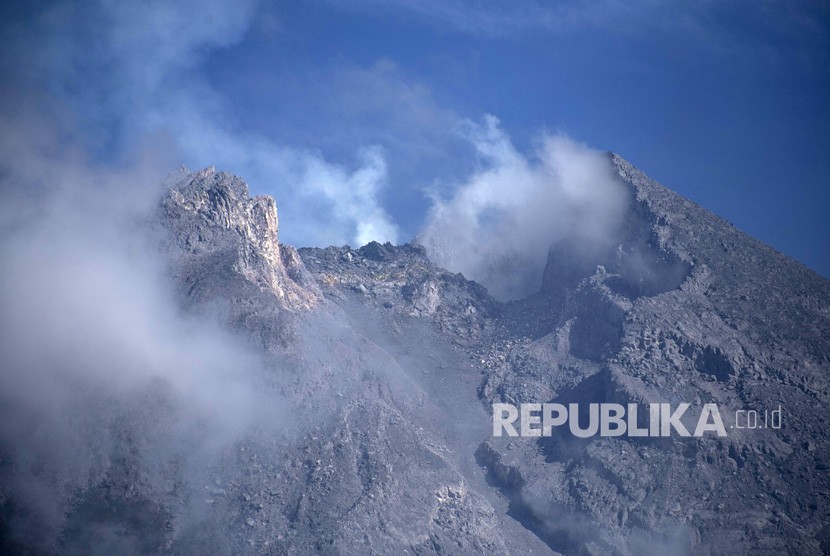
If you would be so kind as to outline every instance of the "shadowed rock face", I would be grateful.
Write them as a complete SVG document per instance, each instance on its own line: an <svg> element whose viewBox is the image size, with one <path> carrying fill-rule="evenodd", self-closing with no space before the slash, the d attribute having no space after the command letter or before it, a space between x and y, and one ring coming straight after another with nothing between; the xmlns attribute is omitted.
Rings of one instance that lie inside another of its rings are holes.
<svg viewBox="0 0 830 556"><path fill-rule="evenodd" d="M152 397L140 403L142 419L125 420L107 470L67 505L64 532L51 544L59 552L89 553L98 550L182 554L399 554L545 554L828 553L830 472L827 407L830 360L830 282L652 181L615 154L608 160L630 192L631 208L615 243L586 252L565 243L552 245L540 293L505 305L493 300L482 286L433 265L420 245L369 244L360 248L295 249L278 243L276 207L270 198L250 198L241 179L210 169L182 176L159 206L157 226L183 309L198 313L210 307L261 354L270 374L258 387L295 416L287 429L263 427L240 438L200 475L186 474L174 464L152 471L137 447L146 415L169 415ZM575 438L565 433L546 438L491 438L490 404L550 401L562 403L718 403L727 426L735 409L784 410L781 430L730 430L725 438ZM11 533L17 519L14 499L0 498L0 553L27 554L44 545Z"/></svg>

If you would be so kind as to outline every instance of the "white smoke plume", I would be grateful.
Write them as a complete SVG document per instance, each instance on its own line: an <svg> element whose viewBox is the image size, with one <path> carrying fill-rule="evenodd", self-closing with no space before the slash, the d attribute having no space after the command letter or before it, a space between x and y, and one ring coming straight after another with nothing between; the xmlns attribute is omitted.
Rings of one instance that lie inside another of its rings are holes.
<svg viewBox="0 0 830 556"><path fill-rule="evenodd" d="M493 116L487 116L481 125L470 124L469 137L481 156L482 168L457 187L450 199L436 198L425 227L417 240L427 248L431 259L438 264L485 285L493 296L501 300L516 299L539 291L550 245L568 238L587 250L607 245L611 242L628 204L625 188L613 177L610 164L604 155L562 135L542 135L531 157L518 152Z"/></svg>
<svg viewBox="0 0 830 556"><path fill-rule="evenodd" d="M356 145L353 164L332 163L319 152L283 144L264 135L240 129L227 115L226 102L203 75L204 54L234 45L243 39L259 14L257 1L231 2L222 0L174 2L154 1L138 4L100 0L86 3L60 1L52 3L28 28L5 33L20 58L35 61L28 70L74 112L83 141L103 153L130 151L146 134L166 134L186 165L195 169L212 165L244 177L256 191L276 197L289 242L298 245L364 244L371 240L397 242L397 226L381 206L380 195L387 182L387 169L382 150L374 145Z"/></svg>
<svg viewBox="0 0 830 556"><path fill-rule="evenodd" d="M184 311L147 224L154 216L164 176L184 161L234 170L278 193L282 221L295 220L301 242L320 243L396 239L396 230L376 200L387 176L383 153L377 148L361 149L354 169L329 163L319 154L279 145L266 138L239 133L221 117L221 102L195 71L205 50L225 47L239 40L254 18L254 4L152 2L139 6L103 1L84 4L60 1L36 8L42 13L17 28L0 21L0 33L7 47L0 55L0 71L9 78L0 85L0 406L0 509L3 513L3 540L38 539L48 552L64 526L69 506L113 469L131 469L117 460L127 454L143 475L132 482L156 493L164 493L173 468L186 488L195 489L233 445L258 431L284 431L290 424L285 401L273 388L276 366L211 315Z"/></svg>
<svg viewBox="0 0 830 556"><path fill-rule="evenodd" d="M155 150L140 156L137 161L117 167L94 164L79 149L63 143L67 133L57 127L58 114L21 108L16 114L0 113L0 191L4 197L0 214L0 480L0 501L16 505L7 538L40 539L46 551L57 536L72 498L98 483L129 445L143 468L147 488L163 492L162 469L177 465L183 482L195 487L221 454L236 442L262 426L281 427L286 424L285 406L278 396L261 387L267 366L261 356L210 316L185 313L178 302L167 269L147 224L160 197L161 169L168 161Z"/></svg>

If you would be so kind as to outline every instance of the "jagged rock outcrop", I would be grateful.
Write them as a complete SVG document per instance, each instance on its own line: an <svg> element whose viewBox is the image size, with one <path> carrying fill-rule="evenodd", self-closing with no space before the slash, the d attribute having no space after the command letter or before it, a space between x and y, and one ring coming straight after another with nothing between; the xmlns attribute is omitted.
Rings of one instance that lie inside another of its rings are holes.
<svg viewBox="0 0 830 556"><path fill-rule="evenodd" d="M372 242L356 250L349 247L307 248L301 249L300 253L308 268L317 278L326 293L335 299L344 297L343 291L360 294L364 303L400 317L427 317L456 342L473 342L479 340L498 310L497 304L480 284L467 280L460 274L452 274L430 262L423 246L408 244L399 247Z"/></svg>
<svg viewBox="0 0 830 556"><path fill-rule="evenodd" d="M173 233L169 237L176 250L176 271L184 273L182 280L189 288L188 295L208 295L217 290L222 290L225 295L229 280L241 282L232 278L230 274L238 274L246 283L259 288L275 297L280 307L290 310L310 309L315 306L319 299L317 286L309 278L294 248L278 244L278 218L275 200L270 197L249 198L247 185L239 178L230 174L216 171L211 167L195 173L186 173L171 189L162 202L165 227Z"/></svg>

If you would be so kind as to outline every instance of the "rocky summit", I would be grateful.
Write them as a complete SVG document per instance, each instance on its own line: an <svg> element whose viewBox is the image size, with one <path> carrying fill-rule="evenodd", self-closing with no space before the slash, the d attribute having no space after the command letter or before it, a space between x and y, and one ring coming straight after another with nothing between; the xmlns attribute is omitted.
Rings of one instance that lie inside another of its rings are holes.
<svg viewBox="0 0 830 556"><path fill-rule="evenodd" d="M279 243L276 204L268 197L251 198L242 179L211 169L178 175L148 225L164 256L182 312L216 317L246 345L265 369L252 380L267 403L280 408L279 419L254 423L199 463L177 455L155 462L144 431L147 419L178 419L174 399L150 394L122 421L103 461L78 489L54 492L62 501L57 529L47 539L18 524L26 520L9 485L18 480L18 464L0 460L0 551L4 554L71 553L192 554L830 554L830 282L657 183L614 154L607 160L629 196L629 207L613 242L588 251L565 239L551 245L540 291L522 299L500 303L481 285L433 264L426 249L416 243L296 249ZM726 434L578 437L564 429L547 436L494 436L492 412L496 404L551 403L584 408L583 425L590 404L718 406ZM780 409L780 427L770 426L769 414ZM739 421L751 410L757 422Z"/></svg>

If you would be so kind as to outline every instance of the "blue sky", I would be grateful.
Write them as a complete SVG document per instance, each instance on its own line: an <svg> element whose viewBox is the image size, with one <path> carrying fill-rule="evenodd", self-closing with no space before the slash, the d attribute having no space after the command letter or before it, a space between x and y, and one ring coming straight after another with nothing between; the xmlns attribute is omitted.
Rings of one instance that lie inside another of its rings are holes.
<svg viewBox="0 0 830 556"><path fill-rule="evenodd" d="M483 164L477 135L495 116L499 133L530 159L543 137L562 133L595 149L615 151L659 181L826 276L830 276L830 182L830 38L830 6L825 2L758 1L710 2L614 1L581 2L339 1L148 3L140 6L106 1L78 3L62 2L3 7L5 95L31 96L32 89L58 107L65 123L62 132L99 164L115 163L156 142L165 145L163 160L195 168L212 164L247 178L254 193L274 194L280 211L282 240L296 244L358 243L369 238L407 241L420 231L435 200L451 197Z"/></svg>

